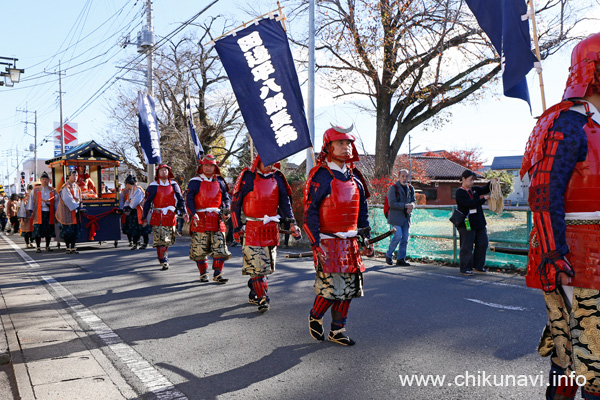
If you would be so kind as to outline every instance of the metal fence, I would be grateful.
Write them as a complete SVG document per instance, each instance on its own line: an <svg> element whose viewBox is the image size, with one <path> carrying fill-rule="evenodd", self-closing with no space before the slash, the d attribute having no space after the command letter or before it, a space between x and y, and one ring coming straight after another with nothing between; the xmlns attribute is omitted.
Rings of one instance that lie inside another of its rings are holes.
<svg viewBox="0 0 600 400"><path fill-rule="evenodd" d="M410 236L407 251L408 257L443 262L457 263L459 255L459 240L457 231L449 220L451 214L455 206L420 206L413 211L411 219ZM505 207L503 213L495 214L484 207L490 246L496 245L500 247L519 248L527 249L531 224L531 213L528 207ZM486 262L488 266L512 269L526 269L527 256L492 252L488 250ZM377 205L369 205L369 217L372 229L372 236L387 232L390 228L383 213L383 206ZM375 244L376 250L383 252L387 251L390 239L385 239Z"/></svg>

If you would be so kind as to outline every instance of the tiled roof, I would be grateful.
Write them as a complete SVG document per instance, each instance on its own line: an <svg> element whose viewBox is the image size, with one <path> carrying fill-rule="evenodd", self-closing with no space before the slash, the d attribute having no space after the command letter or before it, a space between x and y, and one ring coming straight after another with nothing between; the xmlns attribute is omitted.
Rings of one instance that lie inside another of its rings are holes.
<svg viewBox="0 0 600 400"><path fill-rule="evenodd" d="M461 175L466 168L454 162L442 157L428 156L412 156L412 160L416 161L422 165L425 172L428 177L433 180L447 179L455 181L460 179ZM370 171L374 170L375 160L375 155L359 155L360 161L356 163L357 167L363 171ZM299 167L303 171L306 165L306 161L304 160ZM476 178L482 178L483 176L477 173ZM315 153L315 157L319 154Z"/></svg>
<svg viewBox="0 0 600 400"><path fill-rule="evenodd" d="M461 175L467 168L445 158L429 156L414 156L412 160L418 161L423 167L427 176L431 179L460 179ZM475 176L478 178L482 177L479 173Z"/></svg>
<svg viewBox="0 0 600 400"><path fill-rule="evenodd" d="M506 156L494 157L491 167L492 170L498 170L517 169L517 170L521 168L523 156L522 155L518 156Z"/></svg>

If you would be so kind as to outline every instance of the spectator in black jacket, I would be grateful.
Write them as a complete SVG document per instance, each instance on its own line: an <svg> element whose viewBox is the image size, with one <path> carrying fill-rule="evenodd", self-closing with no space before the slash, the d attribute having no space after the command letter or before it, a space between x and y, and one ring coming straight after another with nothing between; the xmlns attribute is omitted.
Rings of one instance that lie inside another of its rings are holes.
<svg viewBox="0 0 600 400"><path fill-rule="evenodd" d="M467 276L472 276L474 271L484 273L488 271L485 267L486 253L488 244L488 240L485 217L483 211L482 206L489 197L491 180L485 187L474 186L474 180L476 175L473 171L465 170L461 176L462 185L456 192L457 209L466 216L465 221L458 228L460 239L460 273ZM493 177L492 181L498 179Z"/></svg>

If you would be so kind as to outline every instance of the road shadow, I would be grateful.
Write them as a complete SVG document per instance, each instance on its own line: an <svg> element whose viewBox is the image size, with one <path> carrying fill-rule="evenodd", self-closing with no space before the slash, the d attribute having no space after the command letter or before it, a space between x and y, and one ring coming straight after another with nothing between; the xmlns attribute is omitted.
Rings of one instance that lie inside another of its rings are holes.
<svg viewBox="0 0 600 400"><path fill-rule="evenodd" d="M325 349L316 342L315 344L298 344L279 347L257 360L230 370L204 377L199 377L173 365L164 363L157 363L155 366L169 370L185 378L188 382L177 385L177 389L194 399L217 399L219 395L234 392L277 376L293 368L302 362L303 356Z"/></svg>

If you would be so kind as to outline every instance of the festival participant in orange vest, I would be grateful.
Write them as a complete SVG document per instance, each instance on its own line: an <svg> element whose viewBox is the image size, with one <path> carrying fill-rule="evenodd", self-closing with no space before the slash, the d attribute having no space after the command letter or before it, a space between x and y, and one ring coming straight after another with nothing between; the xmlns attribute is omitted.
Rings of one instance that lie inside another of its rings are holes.
<svg viewBox="0 0 600 400"><path fill-rule="evenodd" d="M526 280L528 286L543 290L548 318L538 349L541 356L550 357L550 377L545 399L564 400L574 399L581 385L583 399L600 399L600 157L600 33L590 36L576 45L572 52L570 69L563 101L546 110L539 118L529 138L522 163L521 176L530 175L529 203L533 216Z"/></svg>
<svg viewBox="0 0 600 400"><path fill-rule="evenodd" d="M312 245L316 271L314 290L316 298L309 316L309 331L312 337L320 341L324 341L323 317L326 311L331 307L332 322L328 340L343 345L351 346L356 343L345 334L346 321L351 299L363 296L362 277L364 267L359 250L357 236L360 229L364 230L369 227L366 185L360 173L354 167L353 163L359 160L354 144L355 138L350 134L351 128L332 127L325 132L323 139L323 146L315 167L310 172L304 191L304 228ZM372 258L374 251L370 244L365 250L365 255ZM368 230L364 235L370 237Z"/></svg>
<svg viewBox="0 0 600 400"><path fill-rule="evenodd" d="M223 277L224 262L232 256L227 247L225 236L226 227L224 221L229 218L230 198L225 181L220 175L218 164L214 156L209 154L204 156L199 162L197 170L198 176L190 180L186 196L186 204L188 213L191 217L190 229L193 233L189 257L196 262L200 273L200 282L208 282L207 266L207 257L213 257L213 281L224 285L228 280Z"/></svg>
<svg viewBox="0 0 600 400"><path fill-rule="evenodd" d="M89 174L85 172L87 167L79 165L78 168L78 177L77 184L78 184L82 194L82 198L94 198L98 197L95 185Z"/></svg>
<svg viewBox="0 0 600 400"><path fill-rule="evenodd" d="M153 235L153 245L157 250L157 256L163 270L169 270L168 247L175 243L175 234L176 216L184 213L184 202L180 188L175 179L170 167L166 164L162 163L157 166L156 171L156 179L148 187L146 193L143 207L142 226L145 227L148 225L147 217L151 207L152 211L150 219Z"/></svg>
<svg viewBox="0 0 600 400"><path fill-rule="evenodd" d="M59 195L60 200L57 207L56 216L61 225L61 236L65 242L66 250L66 254L78 254L75 244L81 231L79 210L81 205L82 197L82 193L78 184L77 185L78 174L77 170L71 170L68 176L68 179L61 189Z"/></svg>
<svg viewBox="0 0 600 400"><path fill-rule="evenodd" d="M48 174L44 171L40 177L41 185L34 188L31 192L26 207L33 222L32 238L35 239L37 249L36 252L41 252L41 237L45 238L46 244L46 251L51 252L50 244L51 238L55 236L55 229L54 225L55 213L55 209L58 203L58 195L55 189L49 185L50 180Z"/></svg>
<svg viewBox="0 0 600 400"><path fill-rule="evenodd" d="M291 222L291 230L295 238L301 238L300 230L296 225L291 206L290 198L291 190L284 176L279 170L279 164L265 166L257 154L250 169L246 168L242 171L236 182L233 192L232 213L234 238L238 243L243 235L243 259L242 274L251 276L248 283L250 288L249 303L258 305L258 312L266 312L270 307L270 299L268 295L267 276L275 272L276 260L276 249L280 242L279 229L279 223L282 217ZM241 221L241 215L242 209L246 218L245 231Z"/></svg>
<svg viewBox="0 0 600 400"><path fill-rule="evenodd" d="M27 190L23 199L20 206L18 216L21 221L21 235L24 239L26 244L25 248L33 248L32 232L33 228L33 220L29 215L27 211L27 205L29 201L30 196L33 189L33 185L29 184Z"/></svg>
<svg viewBox="0 0 600 400"><path fill-rule="evenodd" d="M132 243L131 250L135 250L139 247L141 249L146 249L149 241L149 234L153 231L149 225L142 226L143 205L145 194L143 189L137 185L137 181L136 176L128 175L125 180L126 187L123 192L124 200L122 209L126 216L125 222L127 235L132 237ZM141 237L143 237L143 244L139 243Z"/></svg>

